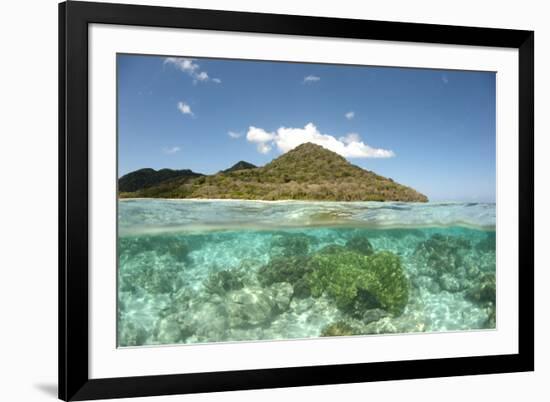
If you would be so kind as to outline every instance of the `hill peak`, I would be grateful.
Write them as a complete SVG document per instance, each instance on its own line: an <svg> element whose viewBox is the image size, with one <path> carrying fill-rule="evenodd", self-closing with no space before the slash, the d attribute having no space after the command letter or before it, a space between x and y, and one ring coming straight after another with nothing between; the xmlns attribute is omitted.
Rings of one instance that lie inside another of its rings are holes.
<svg viewBox="0 0 550 402"><path fill-rule="evenodd" d="M265 165L264 169L269 170L277 169L292 170L306 170L312 173L317 173L324 170L347 165L352 166L345 158L334 152L314 143L308 142L299 145L291 150L287 152Z"/></svg>
<svg viewBox="0 0 550 402"><path fill-rule="evenodd" d="M257 166L251 163L241 160L229 168L225 170L222 171L222 173L227 173L240 170L252 169L257 168Z"/></svg>
<svg viewBox="0 0 550 402"><path fill-rule="evenodd" d="M307 142L301 144L290 150L285 154L281 155L283 156L289 154L305 154L309 155L320 154L332 155L337 158L346 160L342 156L320 145L311 142Z"/></svg>
<svg viewBox="0 0 550 402"><path fill-rule="evenodd" d="M309 150L316 149L322 149L327 150L327 149L320 145L310 142L306 142L297 146L290 151L294 151Z"/></svg>

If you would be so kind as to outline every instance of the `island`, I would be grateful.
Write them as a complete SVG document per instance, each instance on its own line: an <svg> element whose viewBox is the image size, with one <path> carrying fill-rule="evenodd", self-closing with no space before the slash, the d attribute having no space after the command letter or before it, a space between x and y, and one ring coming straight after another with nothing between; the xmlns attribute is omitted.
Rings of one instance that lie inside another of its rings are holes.
<svg viewBox="0 0 550 402"><path fill-rule="evenodd" d="M338 154L313 143L304 143L259 168L245 161L240 161L230 168L211 175L206 175L194 172L188 169L178 170L166 169L156 170L148 168L135 171L120 177L118 184L119 198L183 198L216 199L275 200L340 201L384 201L427 202L429 198L417 191L373 172L354 165Z"/></svg>

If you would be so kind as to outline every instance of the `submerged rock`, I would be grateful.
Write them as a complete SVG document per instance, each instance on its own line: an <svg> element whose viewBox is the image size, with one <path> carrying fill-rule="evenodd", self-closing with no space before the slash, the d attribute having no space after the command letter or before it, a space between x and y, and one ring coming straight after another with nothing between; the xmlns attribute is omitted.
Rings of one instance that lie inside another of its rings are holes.
<svg viewBox="0 0 550 402"><path fill-rule="evenodd" d="M181 342L187 335L182 331L182 328L175 315L170 315L163 318L157 323L156 332L156 341L160 344L172 344ZM187 336L191 335L190 332Z"/></svg>
<svg viewBox="0 0 550 402"><path fill-rule="evenodd" d="M346 336L351 336L357 334L353 327L344 321L338 321L327 326L322 329L320 336L323 337Z"/></svg>
<svg viewBox="0 0 550 402"><path fill-rule="evenodd" d="M312 243L316 240L314 237L301 233L285 233L274 236L274 237L271 243L270 252L271 256L281 256L288 257L303 256L308 254Z"/></svg>
<svg viewBox="0 0 550 402"><path fill-rule="evenodd" d="M280 282L282 283L277 283L271 286L270 291L274 306L277 312L283 312L288 310L293 294L293 288L291 284L284 282Z"/></svg>
<svg viewBox="0 0 550 402"><path fill-rule="evenodd" d="M374 253L374 249L367 237L359 235L355 235L346 242L346 246L349 250L357 252L364 255L371 255Z"/></svg>
<svg viewBox="0 0 550 402"><path fill-rule="evenodd" d="M343 308L343 311L347 313L354 318L362 318L367 311L371 311L377 309L382 306L380 301L374 294L367 290L362 288L359 288L356 296L349 306Z"/></svg>
<svg viewBox="0 0 550 402"><path fill-rule="evenodd" d="M404 333L424 332L430 330L430 320L423 312L413 311L408 311L398 317L392 317L390 316L382 317L378 320L367 323L362 328L362 334L381 334Z"/></svg>
<svg viewBox="0 0 550 402"><path fill-rule="evenodd" d="M171 305L170 296L167 294L151 294L142 289L139 289L135 292L119 292L118 301L118 342L119 346L140 346L146 344L151 343L153 336L154 329L159 318L165 316Z"/></svg>
<svg viewBox="0 0 550 402"><path fill-rule="evenodd" d="M424 270L426 275L433 276L439 276L443 272L447 272L452 273L459 267L463 265L464 253L470 249L471 245L469 240L459 236L452 236L448 235L434 234L428 239L418 244L415 250L415 255L425 261L426 265Z"/></svg>
<svg viewBox="0 0 550 402"><path fill-rule="evenodd" d="M184 339L195 335L197 342L208 342L221 341L225 340L227 331L229 326L228 312L224 302L220 300L206 301L202 301L190 304L189 309L178 314L177 319Z"/></svg>
<svg viewBox="0 0 550 402"><path fill-rule="evenodd" d="M219 294L221 295L229 291L242 289L244 286L244 273L238 270L224 270L209 275L207 279L204 284L205 292L212 294Z"/></svg>
<svg viewBox="0 0 550 402"><path fill-rule="evenodd" d="M267 323L271 318L273 314L274 304L269 292L260 287L251 287L231 292L227 297L227 314L229 321L229 326L233 328L253 327Z"/></svg>
<svg viewBox="0 0 550 402"><path fill-rule="evenodd" d="M463 289L462 288L461 282L454 276L450 274L444 273L446 274L442 274L439 278L439 284L443 290L445 290L451 292L458 292Z"/></svg>
<svg viewBox="0 0 550 402"><path fill-rule="evenodd" d="M472 286L472 283L478 282L484 270L490 270L494 269L494 265L491 266L490 261L483 258L483 254L478 253L475 248L472 248L470 240L459 236L446 236L439 234L434 234L427 240L420 243L416 248L414 253L417 263L418 270L417 274L419 278L428 277L433 279L439 286L443 290L453 293L460 292ZM427 283L425 279L418 279L414 281L418 286L426 288ZM435 288L432 284L429 290L435 293Z"/></svg>
<svg viewBox="0 0 550 402"><path fill-rule="evenodd" d="M157 255L157 253L149 251L142 253L137 257L133 258L132 263L120 264L118 275L119 275L119 291L127 291L135 293L140 289L152 294L165 293L170 293L175 291L183 286L183 281L180 274L184 271L185 265L177 262L167 255Z"/></svg>
<svg viewBox="0 0 550 402"><path fill-rule="evenodd" d="M292 257L278 256L272 257L270 261L259 269L257 275L258 282L264 286L269 286L278 283L286 282L292 284L294 297L301 298L307 297L311 294L308 283L305 278L306 274L311 271L309 264L309 257L304 255L299 256L290 256Z"/></svg>
<svg viewBox="0 0 550 402"><path fill-rule="evenodd" d="M118 326L118 342L119 346L125 347L134 346L140 346L145 344L149 335L148 329L142 324L133 320L120 320Z"/></svg>
<svg viewBox="0 0 550 402"><path fill-rule="evenodd" d="M249 287L236 291L230 292L226 298L227 312L230 328L245 328L265 325L275 318L275 316L287 310L289 307L292 296L292 286L288 283L277 283L269 288L255 287Z"/></svg>
<svg viewBox="0 0 550 402"><path fill-rule="evenodd" d="M485 303L489 302L495 304L496 302L496 278L495 274L492 274L484 274L480 279L478 283L466 291L464 295L466 299L478 303Z"/></svg>
<svg viewBox="0 0 550 402"><path fill-rule="evenodd" d="M379 320L388 316L388 314L385 310L377 308L373 309L370 309L365 311L361 314L360 319L364 324L368 324L372 322L375 322Z"/></svg>
<svg viewBox="0 0 550 402"><path fill-rule="evenodd" d="M437 280L429 276L423 275L419 275L421 276L417 276L412 279L413 284L418 288L427 290L432 293L438 293L442 290Z"/></svg>

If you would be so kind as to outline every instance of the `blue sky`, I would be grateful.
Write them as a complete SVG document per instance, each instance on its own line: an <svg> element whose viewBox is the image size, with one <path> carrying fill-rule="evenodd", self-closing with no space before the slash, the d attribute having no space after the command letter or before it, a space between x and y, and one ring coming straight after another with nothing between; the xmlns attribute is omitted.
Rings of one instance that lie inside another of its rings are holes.
<svg viewBox="0 0 550 402"><path fill-rule="evenodd" d="M225 169L241 159L261 166L302 142L316 142L346 157L350 162L412 187L425 194L433 201L495 201L496 130L495 125L495 73L295 63L182 58L130 55L118 55L118 104L119 176L143 167L184 169L209 174Z"/></svg>

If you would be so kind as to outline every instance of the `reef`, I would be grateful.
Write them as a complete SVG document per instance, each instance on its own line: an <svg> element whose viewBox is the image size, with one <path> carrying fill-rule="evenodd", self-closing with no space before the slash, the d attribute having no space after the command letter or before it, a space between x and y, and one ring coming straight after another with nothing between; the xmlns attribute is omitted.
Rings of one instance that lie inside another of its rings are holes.
<svg viewBox="0 0 550 402"><path fill-rule="evenodd" d="M392 230L381 235L369 230L339 228L315 232L277 231L260 233L253 253L241 246L241 254L224 254L234 249L237 237L232 233L207 235L126 237L119 241L119 346L216 342L242 340L283 339L324 336L344 336L485 328L494 328L496 324L496 288L494 236L477 231L475 236L466 237L449 230L448 235L428 231L403 231L404 235L397 239ZM396 241L401 242L401 248L394 247Z"/></svg>

